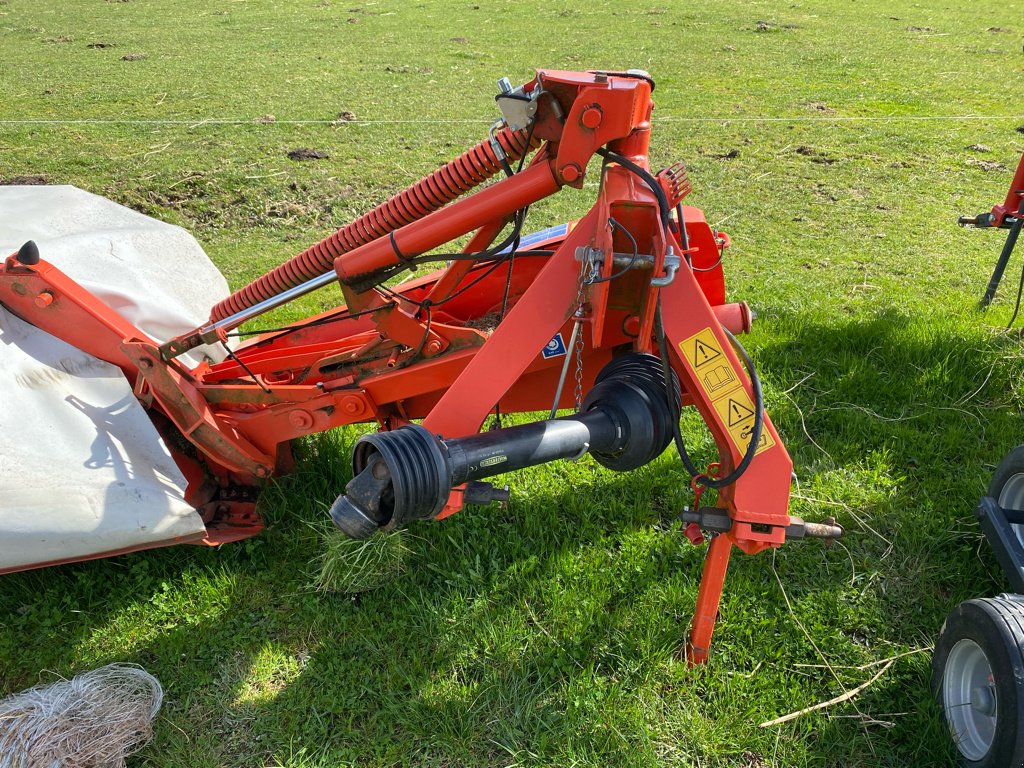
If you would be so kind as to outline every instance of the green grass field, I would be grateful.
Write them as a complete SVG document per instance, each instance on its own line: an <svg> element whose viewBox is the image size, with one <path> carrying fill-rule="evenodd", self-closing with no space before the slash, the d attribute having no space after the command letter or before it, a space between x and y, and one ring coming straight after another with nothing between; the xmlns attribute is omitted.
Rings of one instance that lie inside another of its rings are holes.
<svg viewBox="0 0 1024 768"><path fill-rule="evenodd" d="M210 0L204 1L0 0L0 182L31 176L96 192L193 231L233 286L242 285L480 139L494 116L495 79L528 80L533 68L645 68L659 83L651 162L687 161L697 204L735 240L726 268L732 298L749 301L760 317L746 343L760 370L770 413L795 461L794 513L813 520L834 514L850 533L838 546L793 542L775 553L733 559L710 665L692 670L676 659L694 603L703 553L679 534L675 514L691 498L674 449L636 473L614 476L587 460L512 474L509 509L479 509L411 528L403 575L355 597L313 589L327 507L346 482L354 430L306 441L299 471L264 494L265 535L218 551L181 547L0 578L0 695L115 660L141 662L168 691L154 741L133 764L159 766L744 766L926 766L951 764L953 750L929 693L930 647L947 611L961 600L1006 589L971 514L998 459L1022 439L1020 335L1000 331L1011 313L1018 261L989 313L974 310L1003 238L997 233L960 230L954 219L1002 200L1024 143L1020 82L1022 22L1006 3L932 4L873 0L768 3L491 0ZM587 210L595 190L588 186L531 209L528 230L563 221ZM758 724L853 689L898 655L891 668L853 700L766 729ZM683 428L703 463L714 459L713 442L691 413ZM325 150L330 159L295 163L286 153L300 147ZM331 307L333 289L304 301L294 314Z"/></svg>

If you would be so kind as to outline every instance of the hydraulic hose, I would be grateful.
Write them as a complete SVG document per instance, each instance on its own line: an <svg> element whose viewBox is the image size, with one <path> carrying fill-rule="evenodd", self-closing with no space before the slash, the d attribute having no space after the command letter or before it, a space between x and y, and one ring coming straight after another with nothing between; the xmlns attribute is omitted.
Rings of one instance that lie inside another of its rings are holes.
<svg viewBox="0 0 1024 768"><path fill-rule="evenodd" d="M503 167L489 139L479 143L440 168L319 242L313 245L221 301L211 309L210 322L216 322L261 302L333 269L333 261L340 255L375 240L440 208L501 171ZM504 127L493 135L509 159L516 161L540 144L540 140L529 135L526 129L514 131Z"/></svg>

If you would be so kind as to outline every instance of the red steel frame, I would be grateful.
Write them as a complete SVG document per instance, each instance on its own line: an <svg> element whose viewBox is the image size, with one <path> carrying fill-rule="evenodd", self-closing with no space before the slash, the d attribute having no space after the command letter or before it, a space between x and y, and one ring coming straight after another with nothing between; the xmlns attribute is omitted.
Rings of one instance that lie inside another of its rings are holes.
<svg viewBox="0 0 1024 768"><path fill-rule="evenodd" d="M24 265L11 256L0 271L0 303L25 320L91 354L119 366L160 427L170 425L194 446L194 458L175 453L189 480L189 500L204 511L251 509L251 503L217 499L217 486L250 485L289 468L289 440L350 423L376 421L386 430L421 418L424 426L447 439L476 433L497 404L505 412L549 410L564 357L545 358L540 352L557 333L569 339L580 294L580 248L600 249L605 255L601 275L616 273L611 254L631 247L607 222L612 216L634 235L639 252L654 256L653 271L637 270L585 289L583 310L584 388L615 353L658 350L653 327L659 294L670 362L682 385L684 405L697 407L718 445L722 475L739 463L746 445L714 388L725 377L739 405L751 403L752 386L722 327L741 333L750 316L741 305L726 305L720 255L728 238L710 228L698 208L682 207L687 237L683 240L676 224L663 228L657 195L636 175L616 162L603 164L596 204L563 236L530 247L459 296L426 312L411 300L439 302L484 273L483 265L456 259L447 268L402 285L395 295L374 288L366 278L475 231L465 251L473 253L488 245L519 210L567 186L581 187L590 158L603 146L647 169L653 83L634 73L585 73L541 71L525 92L541 89L531 138L545 142L525 169L337 256L333 264L349 313L329 312L305 321L299 330L269 332L241 344L227 360L190 369L51 264ZM792 463L770 419L765 414L761 447L744 475L718 493L717 505L727 511L733 527L710 541L690 636L689 657L694 663L706 660L732 547L750 554L784 543ZM650 278L664 276L668 250L687 257L669 285L652 287ZM501 309L507 275L511 275L507 313L491 331L484 322ZM250 535L260 527L250 522L249 530L210 532L213 542ZM461 509L461 492L457 488L439 518ZM718 367L713 384L699 368L712 355ZM574 396L569 385L557 405L571 408ZM675 192L664 174L657 177L669 195Z"/></svg>
<svg viewBox="0 0 1024 768"><path fill-rule="evenodd" d="M1008 216L1015 217L1021 209L1021 205L1024 200L1024 154L1022 154L1004 202L996 205L991 209L992 220L989 226L1000 227Z"/></svg>

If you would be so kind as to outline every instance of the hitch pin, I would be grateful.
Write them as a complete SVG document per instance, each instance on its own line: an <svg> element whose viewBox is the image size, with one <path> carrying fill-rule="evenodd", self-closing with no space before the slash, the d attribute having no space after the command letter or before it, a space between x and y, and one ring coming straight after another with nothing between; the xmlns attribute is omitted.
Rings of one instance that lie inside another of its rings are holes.
<svg viewBox="0 0 1024 768"><path fill-rule="evenodd" d="M668 286L674 281L675 275L681 264L680 257L674 253L673 247L669 244L667 253L664 260L664 266L666 274L662 277L656 278L652 278L650 282L651 286L658 288Z"/></svg>
<svg viewBox="0 0 1024 768"><path fill-rule="evenodd" d="M845 532L835 519L830 517L819 523L806 521L796 516L790 516L790 523L785 529L786 539L819 538L824 539L826 544L843 536ZM693 523L703 530L715 533L726 533L732 528L732 520L725 509L713 507L699 507L693 510L686 506L679 516L683 523Z"/></svg>
<svg viewBox="0 0 1024 768"><path fill-rule="evenodd" d="M507 159L507 155L496 138L496 132L506 124L505 118L500 118L491 125L489 132L489 138L491 147L494 152L499 163L503 162Z"/></svg>

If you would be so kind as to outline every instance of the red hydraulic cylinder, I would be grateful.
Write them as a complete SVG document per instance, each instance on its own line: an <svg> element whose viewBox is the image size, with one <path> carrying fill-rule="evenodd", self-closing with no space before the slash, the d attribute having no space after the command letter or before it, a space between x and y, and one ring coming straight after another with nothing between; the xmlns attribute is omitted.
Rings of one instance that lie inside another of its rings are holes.
<svg viewBox="0 0 1024 768"><path fill-rule="evenodd" d="M486 188L469 197L450 204L444 208L394 231L393 237L381 238L340 256L334 262L335 270L342 284L351 284L363 276L381 269L401 264L403 258L411 258L436 248L477 228L483 223L504 217L556 192L561 186L548 161L531 166L510 178Z"/></svg>

